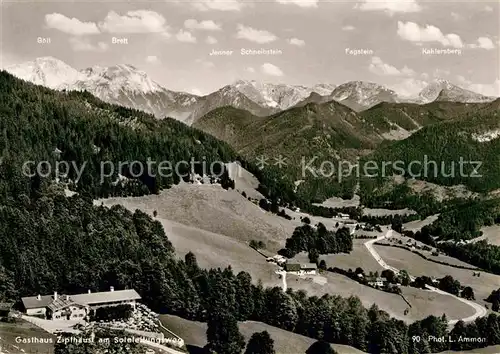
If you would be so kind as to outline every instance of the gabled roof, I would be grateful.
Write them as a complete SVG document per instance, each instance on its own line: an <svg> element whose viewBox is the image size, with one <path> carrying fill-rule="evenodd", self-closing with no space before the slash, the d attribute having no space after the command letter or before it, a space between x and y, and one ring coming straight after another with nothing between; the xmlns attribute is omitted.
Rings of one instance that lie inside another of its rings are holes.
<svg viewBox="0 0 500 354"><path fill-rule="evenodd" d="M308 269L317 269L317 265L314 263L303 263L305 264L300 264L300 268L303 270Z"/></svg>
<svg viewBox="0 0 500 354"><path fill-rule="evenodd" d="M90 305L111 302L123 301L140 300L141 296L133 289L128 289L124 290L117 290L113 291L101 292L86 294L71 295L71 299L76 302L80 304L85 304Z"/></svg>
<svg viewBox="0 0 500 354"><path fill-rule="evenodd" d="M58 299L53 301L52 303L48 305L48 308L54 312L55 311L57 311L69 306L73 305L80 306L84 306L79 304L78 304L70 298L69 299L58 297Z"/></svg>
<svg viewBox="0 0 500 354"><path fill-rule="evenodd" d="M53 300L53 296L51 295L44 295L43 297L42 295L40 300L38 300L37 296L25 297L21 298L23 304L25 309L42 308L44 308L48 306Z"/></svg>
<svg viewBox="0 0 500 354"><path fill-rule="evenodd" d="M139 294L133 289L128 289L124 290L121 290L81 294L74 295L70 295L69 301L72 301L73 304L85 305L89 305L112 302L136 300L140 300L141 298ZM44 295L38 300L37 296L28 297L24 297L21 299L23 304L26 309L41 308L50 307L54 301L53 295ZM55 308L59 308L58 306L63 305L58 301L67 301L65 295L59 295Z"/></svg>
<svg viewBox="0 0 500 354"><path fill-rule="evenodd" d="M285 266L285 270L288 271L300 271L301 269L301 268L300 264L290 263L286 263Z"/></svg>
<svg viewBox="0 0 500 354"><path fill-rule="evenodd" d="M290 271L297 271L304 270L317 269L317 265L314 263L305 263L301 264L295 263L286 263L285 266L285 270Z"/></svg>

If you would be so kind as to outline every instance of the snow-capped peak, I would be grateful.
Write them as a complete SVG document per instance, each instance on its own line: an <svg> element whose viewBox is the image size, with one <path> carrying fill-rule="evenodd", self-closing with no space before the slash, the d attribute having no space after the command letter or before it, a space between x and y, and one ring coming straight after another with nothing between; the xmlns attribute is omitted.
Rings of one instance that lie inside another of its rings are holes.
<svg viewBox="0 0 500 354"><path fill-rule="evenodd" d="M62 86L69 82L74 82L80 78L81 74L79 71L73 68L62 61L52 57L48 56L38 58L32 61L14 65L5 68L5 70L11 73L18 78L54 89L58 89Z"/></svg>
<svg viewBox="0 0 500 354"><path fill-rule="evenodd" d="M488 102L493 100L495 98L488 97L462 88L444 79L435 79L419 93L419 100L423 103L429 103L436 100L441 101L449 101L469 103L476 102Z"/></svg>
<svg viewBox="0 0 500 354"><path fill-rule="evenodd" d="M258 82L254 80L236 80L231 86L250 99L260 105L264 107L283 109L289 108L308 97L312 92L316 92L322 95L326 95L330 94L335 86L328 84L320 84L310 87L299 85L275 84Z"/></svg>
<svg viewBox="0 0 500 354"><path fill-rule="evenodd" d="M129 64L121 64L108 67L95 66L82 70L83 78L76 82L68 84L77 89L86 89L92 92L104 88L112 93L117 93L123 90L128 92L144 94L154 92L160 92L164 90L162 86L152 80L145 72L140 70Z"/></svg>
<svg viewBox="0 0 500 354"><path fill-rule="evenodd" d="M396 92L376 83L360 81L350 81L335 88L331 95L334 100L341 102L355 110L359 110L366 109L381 102L395 102L398 100Z"/></svg>

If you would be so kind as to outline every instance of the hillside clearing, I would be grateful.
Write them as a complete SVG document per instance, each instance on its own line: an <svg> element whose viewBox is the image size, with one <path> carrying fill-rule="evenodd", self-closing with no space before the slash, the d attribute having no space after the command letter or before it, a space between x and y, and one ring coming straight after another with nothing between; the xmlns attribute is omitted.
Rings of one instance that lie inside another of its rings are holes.
<svg viewBox="0 0 500 354"><path fill-rule="evenodd" d="M196 255L197 261L200 267L209 269L210 268L226 267L230 265L235 273L245 271L252 275L253 280L261 279L264 286L280 286L282 282L274 272L279 268L272 263L266 262L264 257L244 243L227 236L213 233L164 219L157 218L162 224L169 239L172 243L178 256L182 257L190 251Z"/></svg>
<svg viewBox="0 0 500 354"><path fill-rule="evenodd" d="M432 260L439 262L444 262L448 264L462 267L471 268L477 269L477 267L452 257L448 256L444 254L438 250L432 247L430 251L423 250L423 248L429 246L419 241L409 237L408 237L395 232L392 233L393 237L390 239L386 239L380 242L380 243L393 245L398 246L410 247L410 245L415 245L421 248L419 249L415 249L415 251L420 253L426 257ZM432 254L437 250L438 255ZM401 241L401 243L398 242Z"/></svg>
<svg viewBox="0 0 500 354"><path fill-rule="evenodd" d="M319 259L324 259L328 267L336 267L341 268L346 270L351 269L354 271L357 267L360 267L367 273L371 271L375 272L376 271L380 272L384 269L373 258L368 251L364 245L365 239L353 239L353 250L348 254L335 254L321 255Z"/></svg>
<svg viewBox="0 0 500 354"><path fill-rule="evenodd" d="M492 226L489 226L481 228L483 235L479 237L472 240L470 241L475 242L483 240L487 240L488 243L493 245L500 246L500 225L496 225Z"/></svg>
<svg viewBox="0 0 500 354"><path fill-rule="evenodd" d="M197 185L182 183L164 191L157 195L151 195L139 197L115 198L104 199L96 201L98 205L102 203L108 206L119 204L130 210L139 209L151 215L156 210L159 218L169 220L218 234L224 235L248 244L250 240L260 240L266 243L267 249L275 252L284 246L285 240L291 236L296 226L302 225L300 220L287 220L274 214L265 211L245 198L239 193L234 190L225 190L217 185Z"/></svg>
<svg viewBox="0 0 500 354"><path fill-rule="evenodd" d="M362 285L342 275L329 272L323 272L322 275L327 279L327 283L323 285L316 284L311 279L307 280L300 279L296 276L291 275L287 275L287 281L288 287L297 290L301 289L306 290L309 295L321 296L326 293L333 295L339 295L343 297L355 296L359 297L364 306L367 308L376 303L380 309L386 311L392 316L404 321L410 323L416 320L420 320L430 315L441 315L445 313L449 319L455 319L465 317L473 314L473 309L457 300L450 299L450 297L418 289L403 288L403 293L407 298L412 306L409 313L405 317L404 312L408 307L405 301L399 295L386 292Z"/></svg>
<svg viewBox="0 0 500 354"><path fill-rule="evenodd" d="M407 208L403 209L396 210L379 208L364 208L363 211L363 215L378 217L381 217L391 215L411 215L416 214L416 212Z"/></svg>
<svg viewBox="0 0 500 354"><path fill-rule="evenodd" d="M428 217L422 220L417 220L408 222L404 224L403 225L404 230L416 232L421 230L423 227L431 224L438 219L439 215L440 214L437 214L429 216Z"/></svg>
<svg viewBox="0 0 500 354"><path fill-rule="evenodd" d="M352 199L344 199L336 197L333 197L328 199L324 201L320 204L316 203L315 205L321 206L329 208L333 208L352 207L358 207L360 204L360 198L358 195L354 195Z"/></svg>

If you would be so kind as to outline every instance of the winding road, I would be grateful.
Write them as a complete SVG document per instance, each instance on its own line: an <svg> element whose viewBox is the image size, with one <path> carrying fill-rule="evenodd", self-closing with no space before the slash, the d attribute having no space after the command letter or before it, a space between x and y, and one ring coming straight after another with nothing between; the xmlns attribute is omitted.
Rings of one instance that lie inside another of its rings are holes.
<svg viewBox="0 0 500 354"><path fill-rule="evenodd" d="M461 319L462 321L467 322L471 322L480 317L486 316L487 312L486 308L475 302L459 297L436 288L428 285L425 287L429 290L443 295L450 296L474 308L475 314ZM396 274L399 273L399 270L387 264L378 253L372 245L377 242L386 238L392 237L393 230L388 230L385 234L375 239L372 239L364 243L366 247L370 253L380 265L382 268L394 271ZM449 320L447 325L453 325L460 320ZM411 280L412 281L416 280L414 276L409 275Z"/></svg>

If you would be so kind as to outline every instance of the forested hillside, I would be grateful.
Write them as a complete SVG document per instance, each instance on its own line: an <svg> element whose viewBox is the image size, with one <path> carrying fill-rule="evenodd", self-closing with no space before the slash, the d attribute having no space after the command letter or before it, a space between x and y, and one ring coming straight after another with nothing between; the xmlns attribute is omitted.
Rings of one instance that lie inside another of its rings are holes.
<svg viewBox="0 0 500 354"><path fill-rule="evenodd" d="M459 118L427 126L412 135L407 139L382 146L365 159L377 162L381 166L384 161L394 163L400 161L400 167L388 166L386 177L390 177L393 173L424 180L440 185L454 185L463 184L473 191L482 192L488 192L500 187L500 164L498 160L500 149L500 140L496 138L500 127L499 113L500 98L493 102L482 106L478 109L463 115ZM386 181L381 177L377 179L381 186Z"/></svg>
<svg viewBox="0 0 500 354"><path fill-rule="evenodd" d="M339 170L340 161L355 161L356 157L365 154L382 141L382 137L373 129L366 126L361 118L351 109L336 102L332 101L323 104L310 103L304 106L292 108L267 117L257 117L248 112L230 107L219 108L209 113L196 122L194 126L230 144L236 151L253 162L263 157L269 166L277 165L278 158L285 162L280 167L282 178L292 183L298 180L304 180L297 188L297 195L301 198L307 200L317 199L322 200L335 195L350 197L353 193L356 175L347 176L348 165L342 166L346 171Z"/></svg>
<svg viewBox="0 0 500 354"><path fill-rule="evenodd" d="M227 144L207 134L172 119L157 120L151 115L135 110L105 103L86 92L58 92L22 81L5 72L0 72L0 148L3 153L3 163L0 169L0 198L23 194L31 197L43 185L56 178L55 169L57 161L67 161L70 165L67 177L62 181L72 181L70 188L93 197L116 195L136 195L156 192L163 188L167 188L191 172L191 160L195 161L195 172L202 174L204 162L206 173L210 173L210 166L213 162L214 173L220 173L221 163L239 160L243 166L256 175L262 184L261 189L267 195L287 201L295 199L292 182L281 179L281 174L271 168L261 171L254 164L248 163ZM118 183L119 174L125 177L138 177L126 184ZM46 161L38 171L33 171L41 161ZM148 170L148 160L152 161L151 174ZM23 164L30 160L27 173ZM164 170L159 174L159 168L162 161ZM82 170L82 174L77 181L78 172ZM139 170L141 164L145 171Z"/></svg>
<svg viewBox="0 0 500 354"><path fill-rule="evenodd" d="M484 103L471 103L467 104L456 102L435 102L425 104L426 105L409 103L396 103L382 102L373 107L359 113L367 122L375 127L380 133L386 133L399 127L409 131L414 131L428 125L454 119L467 113L476 111L488 105Z"/></svg>

